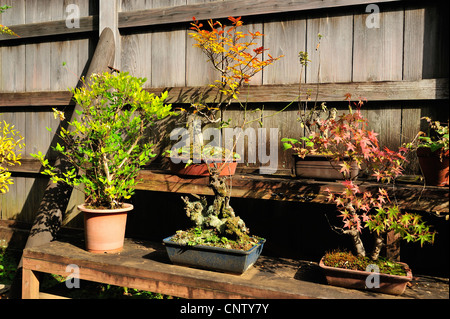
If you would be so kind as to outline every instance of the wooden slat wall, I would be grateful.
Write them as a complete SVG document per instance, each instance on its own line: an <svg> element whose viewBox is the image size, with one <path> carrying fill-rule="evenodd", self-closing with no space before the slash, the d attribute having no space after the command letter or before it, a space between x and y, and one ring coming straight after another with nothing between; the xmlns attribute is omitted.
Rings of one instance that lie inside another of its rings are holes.
<svg viewBox="0 0 450 319"><path fill-rule="evenodd" d="M0 47L0 92L34 92L54 90L65 90L76 85L88 61L90 54L90 49L89 39L80 39L66 40L62 39L54 42L43 41ZM5 108L0 110L0 120L14 124L25 138L26 146L22 153L22 157L25 161L31 158L30 153L48 152L53 138L52 134L46 130L46 126L56 131L60 123L53 117L52 106L47 107ZM32 221L47 182L42 176L13 174L14 182L9 192L0 197L1 219L14 219L26 221ZM65 8L69 2L57 0L11 0L1 2L13 7L2 14L2 23L6 25L37 23L65 19L66 15ZM71 0L70 2L79 6L81 16L89 16L89 0ZM67 109L63 104L58 108ZM62 67L64 61L67 67Z"/></svg>
<svg viewBox="0 0 450 319"><path fill-rule="evenodd" d="M345 109L345 103L339 102L334 93L356 82L389 81L418 81L424 79L448 78L448 20L438 2L431 1L424 4L411 1L374 1L380 8L380 28L367 29L366 20L370 14L365 12L368 1L322 1L323 9L315 10L319 4L302 1L293 2L292 6L302 11L293 11L282 2L275 8L270 0L259 1L211 0L119 0L119 26L121 34L121 70L147 79L145 87L150 90L168 87L178 88L206 86L219 78L199 49L192 46L193 41L188 35L190 26L187 17L204 16L209 6L227 9L222 12L211 12L212 16L221 17L230 10L237 16L241 15L251 31L261 31L266 35L260 44L265 46L273 56L284 55L283 59L270 66L252 80L252 85L263 85L258 88L257 100L261 101L261 96L268 96L267 103L255 103L250 106L264 108L263 116L255 112L248 116L261 119L265 127L279 127L279 138L286 136L300 137L303 133L296 120L299 106L295 103L283 113L272 117L286 102L272 103L271 93L264 93L264 85L277 85L281 93L292 92L301 83L313 90L313 101L317 82L330 92L329 105ZM72 36L34 40L38 35L28 30L25 40L0 42L0 93L62 91L76 85L90 58L95 41L82 33ZM387 89L385 100L380 95L385 91L377 92L377 102L369 101L364 112L371 122L371 128L380 133L380 139L384 145L395 147L413 137L418 130L420 116L429 115L448 118L446 102L422 101L392 101ZM54 32L60 35L67 4L73 3L80 6L83 32L96 30L98 0L6 0L1 3L14 6L0 17L1 23L11 26L21 25L17 30L26 30L27 23L39 23L45 35L52 34L47 23L53 21L58 25ZM22 157L29 159L29 152L47 151L53 138L45 129L46 125L55 128L60 124L52 118L51 106L8 106L0 108L0 119L15 124L25 137L27 145ZM17 174L10 192L0 197L1 219L17 219L31 222L45 180L41 176ZM279 173L288 174L292 165L290 157L279 148ZM300 80L299 51L307 51L312 61ZM224 113L225 119L242 120L242 111L234 107ZM142 19L158 23L147 27L138 24ZM316 51L318 33L322 34L320 50ZM146 11L140 17L132 13L150 9L152 16ZM322 97L329 94L321 89ZM255 122L250 125L257 128L259 123ZM67 62L67 68L62 67L62 62Z"/></svg>

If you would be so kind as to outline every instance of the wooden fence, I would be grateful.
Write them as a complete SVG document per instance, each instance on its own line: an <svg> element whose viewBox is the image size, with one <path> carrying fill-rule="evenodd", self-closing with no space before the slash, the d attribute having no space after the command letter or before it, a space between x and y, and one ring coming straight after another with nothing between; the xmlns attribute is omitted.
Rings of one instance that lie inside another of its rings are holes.
<svg viewBox="0 0 450 319"><path fill-rule="evenodd" d="M10 192L0 197L0 219L15 219L28 222L32 221L48 179L38 175L39 166L28 154L40 151L47 153L54 137L44 128L49 127L56 129L60 123L53 118L52 107L68 111L73 108L67 88L76 86L80 76L84 76L102 27L112 27L116 37L116 68L147 79L146 89L158 93L165 89L169 90L171 103L189 103L191 96L215 80L217 76L188 34L193 15L198 19L223 19L229 16L241 16L249 30L260 31L265 34L261 44L274 56L285 56L253 78L250 87L240 94L254 107L264 106L263 127L280 129L278 138L299 136L303 133L296 119L298 110L296 104L277 116L267 117L297 98L301 80L303 93L310 89L319 102L326 101L329 105L345 109L344 96L348 92L355 96L368 98L364 111L370 122L371 128L380 133L380 139L384 146L396 147L412 138L419 129L421 116L429 116L443 120L448 120L448 20L442 2L339 0L310 1L306 0L228 0L222 1L192 0L5 0L0 3L13 6L0 16L0 23L8 26L22 37L0 36L0 119L13 124L25 138L26 146L23 152L23 166L12 168L15 183L10 188ZM278 174L288 174L292 166L291 158L279 147ZM312 62L301 79L298 51L307 51ZM223 117L238 120L242 115L241 110L232 107ZM316 51L319 32L322 36L320 50ZM67 209L73 211L77 194Z"/></svg>

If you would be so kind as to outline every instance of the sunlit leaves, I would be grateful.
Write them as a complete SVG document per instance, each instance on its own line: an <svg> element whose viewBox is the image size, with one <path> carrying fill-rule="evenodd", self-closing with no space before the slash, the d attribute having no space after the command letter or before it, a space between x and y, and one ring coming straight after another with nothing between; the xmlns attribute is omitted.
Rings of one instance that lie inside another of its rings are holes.
<svg viewBox="0 0 450 319"><path fill-rule="evenodd" d="M245 33L239 30L243 25L241 18L228 17L232 24L231 26L224 25L218 21L214 22L211 20L208 21L209 28L204 28L204 25L197 21L194 16L191 30L195 31L188 34L197 42L193 45L199 47L205 54L216 70L220 72L220 80L216 80L212 86L218 88L221 93L231 98L238 99L239 89L244 84L248 84L251 78L266 67L282 57L273 57L269 54L263 58L263 53L267 50L262 46L255 47L259 39L264 35L258 31Z"/></svg>
<svg viewBox="0 0 450 319"><path fill-rule="evenodd" d="M0 192L5 193L9 191L8 185L14 184L7 166L20 165L21 155L20 151L24 146L23 139L24 139L14 127L15 126L4 121L0 123Z"/></svg>
<svg viewBox="0 0 450 319"><path fill-rule="evenodd" d="M127 72L112 74L107 73L99 74L93 74L81 87L71 90L75 101L80 105L82 111L77 112L77 117L69 123L69 129L61 128L59 136L63 143L57 143L54 149L72 164L72 168L61 173L47 161L41 153L31 155L40 160L45 169L43 173L50 176L54 182L62 182L74 186L83 185L88 204L97 207L106 207L113 208L132 195L137 182L136 177L140 167L147 164L151 158L155 156L152 152L152 146L147 140L143 139L145 131L148 127L153 125L159 120L174 114L171 109L171 105L163 104L168 95L166 91L160 96L156 96L141 88L146 79L132 77ZM57 120L64 120L64 113L54 110Z"/></svg>

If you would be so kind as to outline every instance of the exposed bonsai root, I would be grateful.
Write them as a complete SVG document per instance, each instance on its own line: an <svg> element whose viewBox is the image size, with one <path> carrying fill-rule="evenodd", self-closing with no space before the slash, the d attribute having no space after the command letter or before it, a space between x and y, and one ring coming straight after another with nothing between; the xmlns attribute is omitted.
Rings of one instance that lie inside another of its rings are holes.
<svg viewBox="0 0 450 319"><path fill-rule="evenodd" d="M210 169L210 185L214 191L215 197L213 203L207 207L207 201L205 197L200 197L200 201L191 202L188 197L181 197L185 204L186 215L194 222L195 226L200 227L203 229L211 228L216 229L219 234L233 240L243 242L249 240L249 230L242 219L235 215L233 208L229 205L230 197L227 195L228 193L226 182L224 177L219 177L219 171L215 168Z"/></svg>

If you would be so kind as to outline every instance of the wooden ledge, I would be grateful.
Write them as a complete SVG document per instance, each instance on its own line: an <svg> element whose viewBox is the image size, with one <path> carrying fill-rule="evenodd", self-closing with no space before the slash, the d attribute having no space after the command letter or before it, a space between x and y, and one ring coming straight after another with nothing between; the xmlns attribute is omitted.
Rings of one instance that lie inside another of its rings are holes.
<svg viewBox="0 0 450 319"><path fill-rule="evenodd" d="M344 188L341 183L332 181L303 180L285 176L237 174L230 179L232 187L232 197L300 202L309 203L327 204L327 188L334 193L342 192ZM396 198L400 207L405 209L430 212L440 214L449 214L449 187L435 187L411 184L398 183L394 186L389 185L387 189L390 193L391 198ZM208 184L208 177L195 178L178 176L162 170L142 170L138 178L142 180L137 186L138 190L154 191L204 195L214 195ZM365 181L359 181L358 183L362 191L371 189L376 190L383 184Z"/></svg>
<svg viewBox="0 0 450 319"><path fill-rule="evenodd" d="M300 261L282 258L273 258L261 256L255 265L242 275L238 275L215 272L173 265L168 257L162 244L130 239L126 239L123 251L118 254L93 254L84 250L82 243L74 243L55 241L45 245L25 249L23 255L23 271L24 277L23 288L24 298L39 298L39 282L37 273L44 272L68 276L66 267L71 264L78 266L78 279L93 281L139 289L178 297L199 299L210 298L216 299L229 298L262 298L266 299L317 298L402 298L393 296L327 286L323 276L315 265L316 277L321 277L320 283L304 280L299 269L303 265Z"/></svg>

